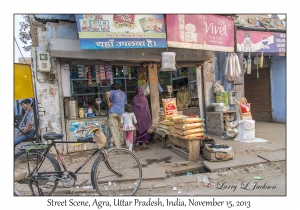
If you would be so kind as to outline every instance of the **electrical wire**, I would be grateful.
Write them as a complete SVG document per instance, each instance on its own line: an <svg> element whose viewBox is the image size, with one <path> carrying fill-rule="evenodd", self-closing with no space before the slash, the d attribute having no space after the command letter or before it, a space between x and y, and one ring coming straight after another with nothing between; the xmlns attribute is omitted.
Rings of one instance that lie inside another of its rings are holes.
<svg viewBox="0 0 300 210"><path fill-rule="evenodd" d="M14 36L15 43L16 43L20 53L21 54L23 59L24 59L25 63L28 64L25 59L20 49L15 37Z"/></svg>

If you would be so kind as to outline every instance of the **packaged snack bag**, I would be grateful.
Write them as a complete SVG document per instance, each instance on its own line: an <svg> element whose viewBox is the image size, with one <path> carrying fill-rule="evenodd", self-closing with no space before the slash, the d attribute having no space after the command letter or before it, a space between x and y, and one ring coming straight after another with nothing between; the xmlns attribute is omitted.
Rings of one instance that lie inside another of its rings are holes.
<svg viewBox="0 0 300 210"><path fill-rule="evenodd" d="M250 103L248 103L246 98L242 98L240 102L236 100L236 104L237 103L239 108L240 118L242 120L252 120L252 117L250 109Z"/></svg>
<svg viewBox="0 0 300 210"><path fill-rule="evenodd" d="M177 111L176 98L169 98L167 99L162 99L164 110L166 120L169 116L176 115L177 113Z"/></svg>

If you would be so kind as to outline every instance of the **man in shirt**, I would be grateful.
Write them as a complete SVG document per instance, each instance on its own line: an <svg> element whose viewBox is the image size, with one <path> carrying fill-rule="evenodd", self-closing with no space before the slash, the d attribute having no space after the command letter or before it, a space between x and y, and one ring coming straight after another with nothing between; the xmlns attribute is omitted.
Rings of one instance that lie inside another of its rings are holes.
<svg viewBox="0 0 300 210"><path fill-rule="evenodd" d="M191 98L189 90L186 90L186 83L182 82L180 82L179 85L181 89L181 90L177 92L177 98L176 96L177 104L177 109L185 108L189 108L187 107L189 106L191 102Z"/></svg>
<svg viewBox="0 0 300 210"><path fill-rule="evenodd" d="M106 93L106 98L107 104L109 107L109 112L108 110L109 118L109 126L112 136L111 142L118 148L121 148L121 132L122 134L121 119L123 112L124 114L124 109L125 103L127 103L126 95L122 90L121 92L120 87L117 83L113 83L111 86L111 90L107 92Z"/></svg>
<svg viewBox="0 0 300 210"><path fill-rule="evenodd" d="M20 104L21 105L23 110L23 114L26 114L26 125L24 129L22 129L22 133L20 129L16 132L14 142L14 146L15 146L22 142L29 140L33 137L35 136L34 116L33 113L33 105L32 103L30 107L31 100L29 99L24 99L26 100L22 100Z"/></svg>

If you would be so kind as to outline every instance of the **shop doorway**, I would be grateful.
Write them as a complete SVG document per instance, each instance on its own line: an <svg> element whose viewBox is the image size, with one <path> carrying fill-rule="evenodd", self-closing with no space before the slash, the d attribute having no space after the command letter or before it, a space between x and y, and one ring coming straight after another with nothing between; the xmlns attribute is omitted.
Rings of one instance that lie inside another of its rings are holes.
<svg viewBox="0 0 300 210"><path fill-rule="evenodd" d="M259 78L257 78L256 69L254 71L252 68L252 73L250 74L245 74L244 77L245 96L249 103L251 103L251 112L253 120L258 121L268 121L266 122L272 121L271 112L272 109L271 104L271 99L270 76L270 69L269 67L267 68L262 68L258 70L259 72Z"/></svg>

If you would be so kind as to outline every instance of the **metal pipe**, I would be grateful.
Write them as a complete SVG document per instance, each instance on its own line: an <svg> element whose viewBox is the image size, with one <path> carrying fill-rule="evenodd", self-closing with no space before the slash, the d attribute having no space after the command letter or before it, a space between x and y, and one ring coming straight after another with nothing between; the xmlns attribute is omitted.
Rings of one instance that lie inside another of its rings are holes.
<svg viewBox="0 0 300 210"><path fill-rule="evenodd" d="M64 97L63 93L62 80L62 75L61 66L62 64L56 60L55 63L56 63L56 67L58 78L57 77L58 81L59 97L60 111L60 116L61 122L60 120L62 132L64 136L63 139L65 141L67 141L66 128L66 121L64 115L65 117L64 103L63 99ZM69 147L65 144L62 145L63 149L63 155L64 155L68 154L67 150L68 148Z"/></svg>
<svg viewBox="0 0 300 210"><path fill-rule="evenodd" d="M34 105L33 109L35 125L35 126L36 142L40 143L41 142L40 138L39 127L39 121L37 116L38 114L37 110L38 110L36 97L36 93L35 95L35 98L33 98L34 104L32 105ZM35 89L35 93L36 92L36 88L34 85Z"/></svg>

